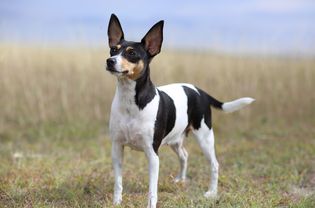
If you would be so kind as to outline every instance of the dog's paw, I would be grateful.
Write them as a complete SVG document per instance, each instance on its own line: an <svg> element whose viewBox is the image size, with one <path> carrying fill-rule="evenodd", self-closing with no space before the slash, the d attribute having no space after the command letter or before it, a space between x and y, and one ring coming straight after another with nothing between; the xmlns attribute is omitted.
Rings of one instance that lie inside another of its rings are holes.
<svg viewBox="0 0 315 208"><path fill-rule="evenodd" d="M204 195L204 197L212 199L215 199L217 196L217 192L215 191L207 191Z"/></svg>
<svg viewBox="0 0 315 208"><path fill-rule="evenodd" d="M115 198L113 202L114 206L117 206L121 204L122 200L122 198L120 197L116 197L118 198Z"/></svg>
<svg viewBox="0 0 315 208"><path fill-rule="evenodd" d="M174 179L174 183L185 183L186 182L186 178L184 177L178 176Z"/></svg>

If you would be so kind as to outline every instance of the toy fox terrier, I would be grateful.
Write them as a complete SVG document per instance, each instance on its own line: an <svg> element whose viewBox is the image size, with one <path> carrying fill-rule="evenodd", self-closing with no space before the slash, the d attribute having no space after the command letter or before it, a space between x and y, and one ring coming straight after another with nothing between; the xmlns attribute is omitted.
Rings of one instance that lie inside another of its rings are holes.
<svg viewBox="0 0 315 208"><path fill-rule="evenodd" d="M160 21L153 26L147 33L140 42L134 42L125 40L123 30L117 17L113 13L110 18L108 29L108 36L110 51L110 58L107 59L107 71L117 77L117 87L111 108L110 121L110 135L112 142L112 160L115 177L114 194L113 198L114 204L120 204L122 200L122 169L123 151L125 144L134 149L144 151L149 163L149 184L148 207L155 208L157 203L158 178L159 172L159 160L158 151L161 145L168 144L179 158L180 166L180 170L175 182L185 181L186 175L188 154L183 145L184 137L191 131L196 138L211 167L210 176L209 189L204 195L207 197L215 197L217 193L218 177L218 171L219 165L215 156L214 139L211 118L211 111L210 106L227 112L232 112L238 110L254 101L254 99L248 97L242 98L229 102L222 103L195 86L190 84L182 83L171 84L159 87L155 87L150 78L150 61L160 52L163 40L163 29L164 21Z"/></svg>

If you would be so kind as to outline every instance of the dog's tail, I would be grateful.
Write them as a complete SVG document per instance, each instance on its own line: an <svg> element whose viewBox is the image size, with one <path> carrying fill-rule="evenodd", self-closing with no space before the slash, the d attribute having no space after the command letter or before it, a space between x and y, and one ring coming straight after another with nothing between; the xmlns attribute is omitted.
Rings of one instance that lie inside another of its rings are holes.
<svg viewBox="0 0 315 208"><path fill-rule="evenodd" d="M209 95L208 98L210 105L216 108L224 111L225 112L233 112L238 110L252 103L255 99L248 97L240 98L229 102L225 102L223 103L214 98Z"/></svg>

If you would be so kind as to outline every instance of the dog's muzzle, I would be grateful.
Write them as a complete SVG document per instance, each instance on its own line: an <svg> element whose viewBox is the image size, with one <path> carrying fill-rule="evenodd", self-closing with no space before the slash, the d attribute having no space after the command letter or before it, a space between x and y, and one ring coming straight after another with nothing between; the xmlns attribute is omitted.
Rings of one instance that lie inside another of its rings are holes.
<svg viewBox="0 0 315 208"><path fill-rule="evenodd" d="M106 62L107 62L106 70L110 71L111 72L119 72L115 69L116 59L112 58L108 58Z"/></svg>
<svg viewBox="0 0 315 208"><path fill-rule="evenodd" d="M117 70L117 60L114 58L109 58L105 61L107 62L106 70L112 73L119 74L123 75L128 73L128 70L122 71Z"/></svg>

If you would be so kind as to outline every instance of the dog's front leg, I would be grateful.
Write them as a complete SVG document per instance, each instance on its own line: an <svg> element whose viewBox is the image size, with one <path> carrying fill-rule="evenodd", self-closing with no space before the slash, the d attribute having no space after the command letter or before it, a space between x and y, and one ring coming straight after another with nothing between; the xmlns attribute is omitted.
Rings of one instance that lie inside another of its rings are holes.
<svg viewBox="0 0 315 208"><path fill-rule="evenodd" d="M114 193L113 202L115 205L119 205L121 203L122 199L122 188L123 190L122 183L122 169L123 151L123 145L115 141L113 141L112 146L112 160L115 178Z"/></svg>
<svg viewBox="0 0 315 208"><path fill-rule="evenodd" d="M153 147L152 147L145 151L148 160L149 166L149 187L148 204L148 208L156 208L157 200L158 183L159 167L159 158L158 156L153 149Z"/></svg>

